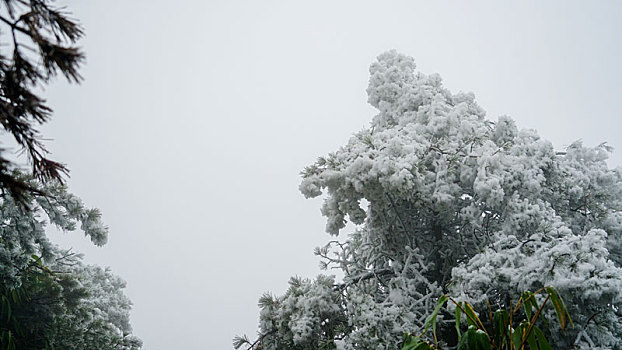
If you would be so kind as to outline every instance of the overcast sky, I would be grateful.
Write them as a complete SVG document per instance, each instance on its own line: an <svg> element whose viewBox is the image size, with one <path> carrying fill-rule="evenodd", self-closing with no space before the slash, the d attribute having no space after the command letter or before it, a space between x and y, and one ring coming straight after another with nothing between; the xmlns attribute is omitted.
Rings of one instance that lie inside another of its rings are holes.
<svg viewBox="0 0 622 350"><path fill-rule="evenodd" d="M472 91L492 121L502 114L513 116L520 128L534 128L560 150L579 138L594 146L605 141L616 148L610 166L622 165L622 50L622 1L487 1L228 1L83 0L66 2L70 11L83 23L87 36L82 42L88 57L82 85L53 84L45 92L56 114L43 131L53 155L71 168L70 189L90 206L99 206L110 229L109 245L95 249L80 233L53 235L56 242L85 252L87 261L110 267L127 281L127 293L134 303L132 318L135 334L143 339L146 350L228 349L235 334L255 334L258 318L257 300L263 292L284 293L291 275L312 277L320 272L313 248L329 240L320 211L321 199L306 200L298 193L299 171L314 160L346 143L351 134L367 126L375 112L366 102L368 67L379 53L392 48L414 57L420 71L440 74L451 91Z"/></svg>

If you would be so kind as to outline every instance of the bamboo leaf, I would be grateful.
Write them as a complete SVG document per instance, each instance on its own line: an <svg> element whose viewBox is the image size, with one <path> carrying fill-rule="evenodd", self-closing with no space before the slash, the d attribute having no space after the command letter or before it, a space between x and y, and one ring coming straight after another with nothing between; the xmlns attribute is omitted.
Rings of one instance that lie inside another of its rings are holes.
<svg viewBox="0 0 622 350"><path fill-rule="evenodd" d="M5 334L7 339L6 338L7 346L6 350L13 350L15 349L15 345L13 340L12 333L9 329Z"/></svg>
<svg viewBox="0 0 622 350"><path fill-rule="evenodd" d="M474 334L471 338L469 344L469 350L471 349L484 350L491 350L491 346L490 341L486 333L479 329L474 332Z"/></svg>
<svg viewBox="0 0 622 350"><path fill-rule="evenodd" d="M507 310L496 310L493 316L493 326L494 338L495 344L500 347L508 336L507 334L507 330L509 326L509 316Z"/></svg>
<svg viewBox="0 0 622 350"><path fill-rule="evenodd" d="M11 292L12 299L14 303L20 303L20 301L19 294L17 289L13 289Z"/></svg>
<svg viewBox="0 0 622 350"><path fill-rule="evenodd" d="M572 320L568 311L562 299L557 290L552 287L546 287L546 291L550 297L551 302L552 302L561 327L564 332L566 327L568 321L573 328L574 326Z"/></svg>
<svg viewBox="0 0 622 350"><path fill-rule="evenodd" d="M474 334L477 328L475 326L471 325L472 326L469 326L467 330L460 340L457 347L457 350L468 350L469 348L470 339L475 336Z"/></svg>
<svg viewBox="0 0 622 350"><path fill-rule="evenodd" d="M527 338L526 341L527 342L523 341L523 344L528 344L530 349L536 350L538 349L537 344L535 333L533 330L535 327L534 325L532 328L532 331L527 334L526 335Z"/></svg>
<svg viewBox="0 0 622 350"><path fill-rule="evenodd" d="M413 350L436 350L436 348L429 344L425 342L422 342L418 344Z"/></svg>
<svg viewBox="0 0 622 350"><path fill-rule="evenodd" d="M467 316L467 320L469 325L472 325L481 330L485 332L486 332L485 328L477 315L472 307L469 303L465 302L464 304L465 304L464 310Z"/></svg>
<svg viewBox="0 0 622 350"><path fill-rule="evenodd" d="M3 304L5 304L5 308L7 313L7 323L10 322L12 315L12 309L10 301L4 296L2 297L3 301Z"/></svg>
<svg viewBox="0 0 622 350"><path fill-rule="evenodd" d="M402 350L413 350L416 345L416 340L413 338L419 338L410 335L406 333L405 335L404 333L404 338L402 348Z"/></svg>
<svg viewBox="0 0 622 350"><path fill-rule="evenodd" d="M520 348L522 341L525 330L526 332L525 326L525 322L523 321L514 331L512 335L512 339L513 347L514 350L521 350Z"/></svg>
<svg viewBox="0 0 622 350"><path fill-rule="evenodd" d="M426 333L429 329L431 326L434 338L435 343L437 346L436 326L437 317L441 309L447 301L450 298L446 295L442 295L439 299L432 314L430 315L426 321L425 327L423 332L422 335Z"/></svg>
<svg viewBox="0 0 622 350"><path fill-rule="evenodd" d="M403 343L402 350L435 350L435 348L431 346L431 345L424 341L419 337L413 335L405 334Z"/></svg>
<svg viewBox="0 0 622 350"><path fill-rule="evenodd" d="M460 303L461 304L463 304L461 301L456 308L455 311L455 327L458 337L459 340L461 337L460 325L462 312Z"/></svg>
<svg viewBox="0 0 622 350"><path fill-rule="evenodd" d="M532 310L534 309L537 311L539 308L537 302L535 298L534 293L527 291L526 291L522 293L522 295L523 305L527 319L531 319L532 315Z"/></svg>
<svg viewBox="0 0 622 350"><path fill-rule="evenodd" d="M540 350L553 350L551 346L546 339L545 335L544 334L539 328L534 326L533 330L537 339L537 343ZM532 348L535 349L537 348Z"/></svg>
<svg viewBox="0 0 622 350"><path fill-rule="evenodd" d="M460 340L457 347L457 350L491 350L491 346L490 341L486 333L475 326L471 325L467 330L464 335Z"/></svg>

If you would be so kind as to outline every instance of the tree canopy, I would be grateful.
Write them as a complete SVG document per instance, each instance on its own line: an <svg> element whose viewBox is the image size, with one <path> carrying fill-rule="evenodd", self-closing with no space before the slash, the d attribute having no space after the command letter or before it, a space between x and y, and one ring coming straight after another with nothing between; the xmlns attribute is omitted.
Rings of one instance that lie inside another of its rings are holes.
<svg viewBox="0 0 622 350"><path fill-rule="evenodd" d="M611 149L605 144L586 148L579 140L560 152L533 130L519 129L507 115L490 122L472 93L452 93L443 86L440 75L417 72L413 58L391 51L381 54L371 66L367 101L379 111L368 128L353 135L347 144L303 169L300 189L305 198L324 196L322 211L327 220L326 231L337 238L315 250L325 268L338 268L344 275L342 282L325 275L313 280L292 278L289 290L282 296L265 295L260 300L259 339L254 343L244 337L234 340L234 347L273 349L398 349L404 333L420 332L440 296L447 293L472 304L483 314L487 313L487 302L495 308L505 308L520 297L522 291L551 286L557 289L565 301L576 326L563 332L552 321L546 332L554 348L614 349L622 346L622 213L622 168L609 169L606 160ZM439 323L444 344L455 345L456 336L448 314ZM341 234L348 221L356 226L352 233ZM552 313L543 316L543 322L556 316Z"/></svg>

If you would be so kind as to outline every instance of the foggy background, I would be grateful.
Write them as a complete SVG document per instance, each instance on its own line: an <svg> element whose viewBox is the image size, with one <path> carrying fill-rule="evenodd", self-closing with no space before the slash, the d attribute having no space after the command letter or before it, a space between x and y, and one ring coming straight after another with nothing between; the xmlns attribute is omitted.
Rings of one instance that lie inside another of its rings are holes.
<svg viewBox="0 0 622 350"><path fill-rule="evenodd" d="M366 102L368 67L379 53L391 49L413 56L421 73L440 73L451 92L472 91L492 121L504 113L514 118L520 128L534 128L560 150L579 138L591 147L605 141L616 148L609 165L622 165L622 99L621 2L549 1L545 2L405 1L103 1L64 1L86 29L86 38L81 42L87 54L83 85L75 86L59 81L44 92L55 111L52 121L42 130L54 158L70 167L69 189L88 205L100 208L110 231L108 245L96 249L81 233L54 234L51 240L85 253L86 261L110 267L128 282L126 292L133 302L132 325L147 349L229 349L234 335L246 333L254 339L258 318L257 300L263 292L284 293L290 275L313 277L320 272L313 248L329 240L320 211L321 199L305 200L298 190L301 169L347 142L351 134L368 126L375 112Z"/></svg>

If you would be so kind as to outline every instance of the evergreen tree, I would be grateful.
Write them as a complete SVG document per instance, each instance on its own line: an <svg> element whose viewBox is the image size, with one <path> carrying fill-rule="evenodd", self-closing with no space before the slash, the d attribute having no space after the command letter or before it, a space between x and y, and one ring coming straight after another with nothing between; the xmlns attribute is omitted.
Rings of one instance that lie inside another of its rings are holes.
<svg viewBox="0 0 622 350"><path fill-rule="evenodd" d="M49 158L37 127L50 119L52 110L38 93L38 89L60 73L70 82L81 82L81 77L78 70L85 56L75 43L84 35L81 26L62 9L54 6L52 0L5 0L0 2L0 121L2 127L15 141L26 155L31 166L31 176L43 182L52 181L63 181L63 175L69 172L64 165ZM5 150L0 149L0 190L20 201L26 201L25 194L37 190L30 186L27 180L14 171L20 167L4 155Z"/></svg>
<svg viewBox="0 0 622 350"><path fill-rule="evenodd" d="M132 335L129 320L130 301L123 293L125 283L107 269L83 264L79 254L61 250L48 240L45 231L46 224L52 224L65 231L74 231L79 227L98 246L105 245L107 238L107 228L101 223L99 210L85 208L80 199L67 192L63 182L68 170L65 165L50 159L37 127L50 120L53 111L39 94L40 89L61 73L69 82L78 83L82 80L78 70L85 56L76 43L84 35L81 26L62 8L56 6L53 0L2 0L0 6L0 124L21 148L31 168L27 173L14 161L6 157L6 149L0 149L0 348L9 350L78 349L132 350L141 348L141 341Z"/></svg>
<svg viewBox="0 0 622 350"><path fill-rule="evenodd" d="M576 325L566 333L551 326L546 332L556 350L570 347L615 349L622 347L622 313L618 306L622 300L622 169L609 170L605 161L610 148L605 144L589 149L577 141L561 153L531 130L519 130L511 118L504 116L490 122L471 94L453 94L443 87L440 76L416 73L413 59L392 51L382 54L371 66L367 101L379 111L368 129L356 133L346 145L304 169L300 189L306 197L326 196L321 211L327 219L327 233L337 237L348 221L357 226L345 239L335 240L316 250L324 267L337 267L345 274L342 283L323 276L314 281L293 279L286 294L277 298L266 294L261 300L259 339L254 344L245 338L236 338L233 346L266 349L398 349L404 332L420 333L439 296L446 293L477 306L484 315L489 301L494 309L508 306L524 291L552 285L564 298ZM455 345L454 326L440 321L440 337L446 344Z"/></svg>
<svg viewBox="0 0 622 350"><path fill-rule="evenodd" d="M9 195L0 199L0 344L2 349L16 350L64 349L69 350L86 349L133 350L141 348L141 341L132 335L129 322L130 300L122 293L126 283L106 269L83 264L80 254L61 250L46 238L45 229L49 223L64 231L75 231L79 226L96 245L104 245L107 238L107 228L102 224L98 210L85 208L80 199L67 192L64 186L57 184L50 184L41 189L34 181L28 184L46 196L31 196L31 202L25 204L31 209L27 210Z"/></svg>

